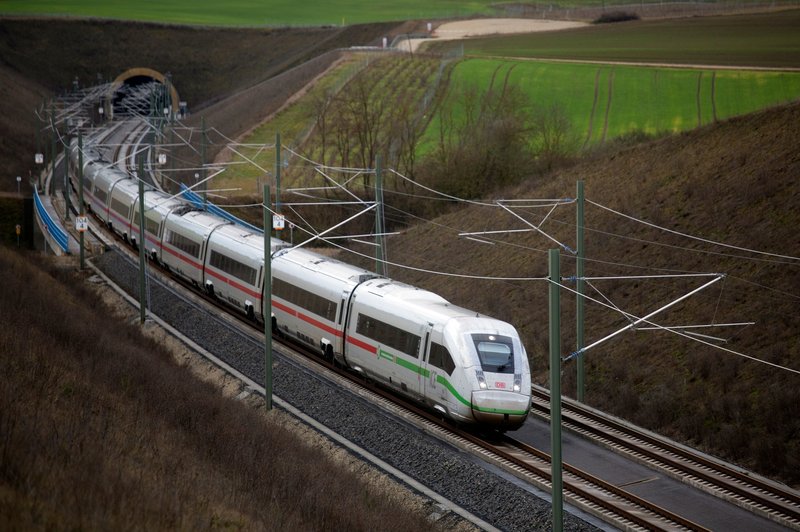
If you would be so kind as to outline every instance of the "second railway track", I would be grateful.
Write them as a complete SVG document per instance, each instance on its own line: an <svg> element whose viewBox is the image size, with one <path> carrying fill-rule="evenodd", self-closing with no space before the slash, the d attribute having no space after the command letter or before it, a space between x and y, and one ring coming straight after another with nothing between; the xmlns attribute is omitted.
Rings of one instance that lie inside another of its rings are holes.
<svg viewBox="0 0 800 532"><path fill-rule="evenodd" d="M570 400L562 400L562 423L565 428L681 481L789 528L800 530L800 495L792 489L775 482L756 476L699 452L610 417ZM549 392L540 388L533 388L533 412L549 420Z"/></svg>

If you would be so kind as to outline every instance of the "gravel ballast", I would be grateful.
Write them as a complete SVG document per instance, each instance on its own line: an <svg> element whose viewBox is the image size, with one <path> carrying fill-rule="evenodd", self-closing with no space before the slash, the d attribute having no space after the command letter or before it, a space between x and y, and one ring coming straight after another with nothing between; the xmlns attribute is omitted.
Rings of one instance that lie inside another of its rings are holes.
<svg viewBox="0 0 800 532"><path fill-rule="evenodd" d="M316 420L419 482L501 530L549 530L551 526L551 504L522 487L520 483L473 457L435 439L336 385L329 380L274 353L273 390L274 394ZM253 380L264 385L264 346L231 327L217 315L192 305L152 276L148 286L150 310L199 345ZM138 266L114 248L92 261L103 273L138 300ZM564 514L564 529L574 531L598 530L597 528L569 513Z"/></svg>

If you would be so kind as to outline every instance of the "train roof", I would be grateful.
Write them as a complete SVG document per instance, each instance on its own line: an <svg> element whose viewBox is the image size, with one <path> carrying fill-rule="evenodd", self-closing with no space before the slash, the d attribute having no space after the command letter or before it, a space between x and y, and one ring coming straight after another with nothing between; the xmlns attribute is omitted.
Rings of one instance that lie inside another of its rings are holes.
<svg viewBox="0 0 800 532"><path fill-rule="evenodd" d="M120 180L125 179L129 179L129 176L125 173L118 169L113 167L101 167L96 173L94 179L95 181L102 180L105 182L112 184Z"/></svg>
<svg viewBox="0 0 800 532"><path fill-rule="evenodd" d="M279 267L281 261L286 261L304 268L343 282L347 282L358 283L368 279L376 277L376 274L364 269L332 258L313 251L308 249L302 248L297 249L289 248L275 256L272 263Z"/></svg>
<svg viewBox="0 0 800 532"><path fill-rule="evenodd" d="M161 191L150 189L145 191L144 198L145 208L145 212L154 211L163 217L173 210L177 212L183 211L185 212L193 209L193 207Z"/></svg>
<svg viewBox="0 0 800 532"><path fill-rule="evenodd" d="M242 245L263 250L264 246L263 244L264 240L263 235L254 233L246 228L233 224L228 224L217 229L214 233L214 238L222 237Z"/></svg>
<svg viewBox="0 0 800 532"><path fill-rule="evenodd" d="M368 293L386 302L387 306L422 317L432 322L445 322L457 318L489 318L476 312L453 304L441 296L433 292L390 279L383 278L368 281L358 290L363 302L364 295Z"/></svg>
<svg viewBox="0 0 800 532"><path fill-rule="evenodd" d="M191 210L181 214L176 218L181 220L186 225L190 226L208 228L210 229L223 224L229 224L231 223L205 211L199 210Z"/></svg>

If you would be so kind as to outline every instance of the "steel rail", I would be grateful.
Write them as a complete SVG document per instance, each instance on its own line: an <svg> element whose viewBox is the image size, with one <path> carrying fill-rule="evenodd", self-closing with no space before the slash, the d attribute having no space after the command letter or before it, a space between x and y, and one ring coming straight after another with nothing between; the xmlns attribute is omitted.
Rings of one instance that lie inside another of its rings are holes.
<svg viewBox="0 0 800 532"><path fill-rule="evenodd" d="M789 527L800 528L800 495L792 490L750 475L706 456L615 420L570 401L563 401L562 420L564 425L594 440L605 440L613 444L611 449L622 450L625 455L638 454L646 458L651 467L658 464L658 470L685 482L690 478L701 480L692 485L707 486L706 492L719 497L726 491L732 496L723 498L743 508ZM549 392L534 388L532 409L549 418ZM680 471L680 476L674 473Z"/></svg>

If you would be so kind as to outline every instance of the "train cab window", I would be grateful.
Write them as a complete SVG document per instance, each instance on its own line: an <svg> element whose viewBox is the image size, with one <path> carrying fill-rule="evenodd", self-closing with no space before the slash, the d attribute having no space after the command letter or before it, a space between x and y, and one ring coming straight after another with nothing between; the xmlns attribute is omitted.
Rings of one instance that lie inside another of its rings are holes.
<svg viewBox="0 0 800 532"><path fill-rule="evenodd" d="M511 338L503 336L483 334L473 334L472 337L476 350L479 356L483 371L495 373L514 373L514 367L513 346Z"/></svg>
<svg viewBox="0 0 800 532"><path fill-rule="evenodd" d="M451 376L455 366L452 357L447 348L435 342L432 342L429 357L429 364L441 369Z"/></svg>
<svg viewBox="0 0 800 532"><path fill-rule="evenodd" d="M95 190L94 194L98 201L104 205L106 204L107 196L107 191L99 188Z"/></svg>

